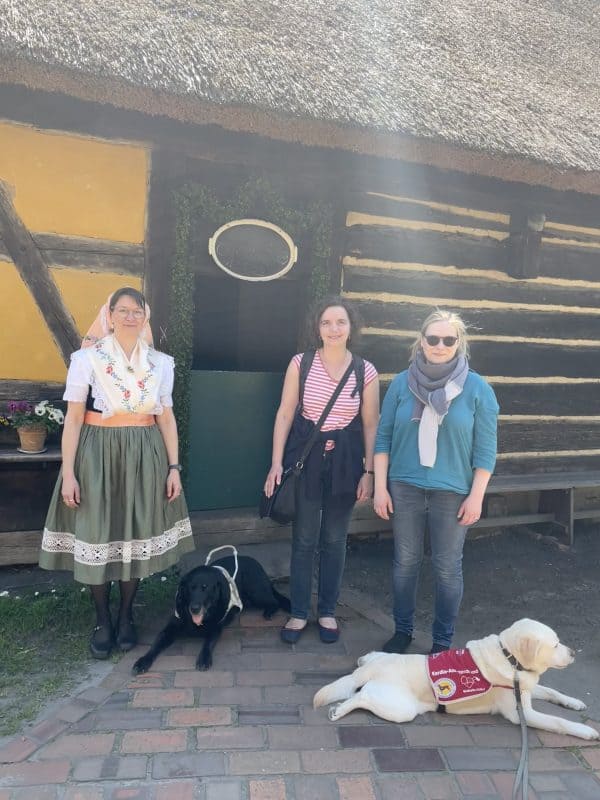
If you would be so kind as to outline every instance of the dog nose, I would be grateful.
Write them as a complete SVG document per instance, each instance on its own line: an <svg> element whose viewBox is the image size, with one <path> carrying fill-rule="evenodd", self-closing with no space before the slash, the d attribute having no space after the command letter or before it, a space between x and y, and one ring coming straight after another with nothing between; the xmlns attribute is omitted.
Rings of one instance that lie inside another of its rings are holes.
<svg viewBox="0 0 600 800"><path fill-rule="evenodd" d="M202 604L194 604L189 606L191 613L195 614L200 612L202 608Z"/></svg>

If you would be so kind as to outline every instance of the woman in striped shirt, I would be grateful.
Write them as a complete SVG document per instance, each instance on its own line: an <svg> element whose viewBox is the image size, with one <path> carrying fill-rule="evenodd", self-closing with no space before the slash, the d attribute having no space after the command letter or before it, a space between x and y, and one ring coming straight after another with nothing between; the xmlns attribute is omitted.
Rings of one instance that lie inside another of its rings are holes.
<svg viewBox="0 0 600 800"><path fill-rule="evenodd" d="M314 555L319 549L318 626L322 642L335 642L339 635L335 612L344 569L347 534L354 502L369 500L373 491L373 451L379 413L379 385L377 372L370 362L354 358L355 367L322 426L320 435L306 461L296 498L296 513L292 530L292 551L290 572L291 616L281 632L282 639L290 644L298 641L307 623L311 597ZM269 497L281 480L282 473L310 435L342 377L354 359L347 345L356 342L359 332L355 311L344 298L334 297L323 301L309 316L308 327L310 348L314 353L304 386L303 398L299 396L302 354L295 355L287 368L281 401L274 424L272 465L263 488Z"/></svg>

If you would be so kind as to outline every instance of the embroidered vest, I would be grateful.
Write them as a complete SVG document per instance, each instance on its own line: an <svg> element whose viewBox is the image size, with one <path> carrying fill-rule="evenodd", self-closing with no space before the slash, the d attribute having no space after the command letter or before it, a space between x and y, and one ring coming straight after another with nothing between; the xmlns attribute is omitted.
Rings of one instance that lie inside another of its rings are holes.
<svg viewBox="0 0 600 800"><path fill-rule="evenodd" d="M449 704L487 693L492 688L513 688L509 686L498 687L489 682L480 671L470 653L467 649L462 648L429 655L427 664L429 678L436 700L441 704Z"/></svg>

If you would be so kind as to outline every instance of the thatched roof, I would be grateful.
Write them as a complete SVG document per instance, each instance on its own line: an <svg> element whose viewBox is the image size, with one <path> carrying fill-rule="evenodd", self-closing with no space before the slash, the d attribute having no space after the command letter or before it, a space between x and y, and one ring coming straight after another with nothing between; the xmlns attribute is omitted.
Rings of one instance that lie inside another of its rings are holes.
<svg viewBox="0 0 600 800"><path fill-rule="evenodd" d="M600 7L597 0L321 0L49 0L0 0L0 63L23 62L49 70L65 70L83 80L87 77L157 91L155 113L161 113L160 96L263 111L292 118L323 121L351 128L420 137L486 153L523 157L562 168L590 171L600 170Z"/></svg>

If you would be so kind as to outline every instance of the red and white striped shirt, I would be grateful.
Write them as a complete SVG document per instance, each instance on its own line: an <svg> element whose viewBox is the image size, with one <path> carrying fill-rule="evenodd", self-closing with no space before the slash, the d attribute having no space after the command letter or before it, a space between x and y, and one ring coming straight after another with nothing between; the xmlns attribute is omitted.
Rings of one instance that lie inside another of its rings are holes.
<svg viewBox="0 0 600 800"><path fill-rule="evenodd" d="M327 372L317 350L305 382L302 415L316 424L335 389L338 383ZM360 399L358 393L352 398L352 393L356 387L356 376L354 370L350 375L346 383L323 424L321 430L327 431L346 427L354 418L360 409ZM365 360L365 368L364 383L365 387L377 377L377 371L371 362ZM302 357L302 353L294 356L292 360L299 372ZM334 441L329 440L326 445L327 450L333 449Z"/></svg>

